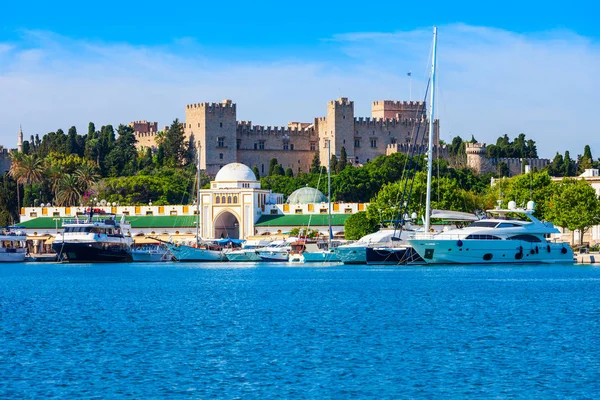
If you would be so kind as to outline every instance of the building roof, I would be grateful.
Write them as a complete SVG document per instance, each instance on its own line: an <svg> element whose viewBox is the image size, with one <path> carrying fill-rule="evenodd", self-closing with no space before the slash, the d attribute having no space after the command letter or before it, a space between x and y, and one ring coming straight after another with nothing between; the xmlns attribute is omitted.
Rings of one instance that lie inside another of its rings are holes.
<svg viewBox="0 0 600 400"><path fill-rule="evenodd" d="M297 227L310 225L311 226L328 226L328 214L304 214L302 215L262 215L255 226L259 227L278 226L292 226ZM331 224L337 226L343 225L347 218L351 216L351 214L331 214Z"/></svg>
<svg viewBox="0 0 600 400"><path fill-rule="evenodd" d="M239 163L230 163L221 168L216 175L214 182L232 182L247 181L256 182L257 180L255 175L253 171L247 166L243 164Z"/></svg>
<svg viewBox="0 0 600 400"><path fill-rule="evenodd" d="M326 196L322 192L317 189L308 186L295 190L288 198L287 203L292 204L299 204L320 203L328 201Z"/></svg>
<svg viewBox="0 0 600 400"><path fill-rule="evenodd" d="M186 216L126 216L126 221L130 223L132 228L163 228L184 227L195 228L196 216L184 215ZM27 229L54 229L57 227L56 222L53 217L39 217L28 221L20 223L19 226L22 226ZM58 219L58 228L62 228L62 223L64 219L71 220L75 217L66 217Z"/></svg>

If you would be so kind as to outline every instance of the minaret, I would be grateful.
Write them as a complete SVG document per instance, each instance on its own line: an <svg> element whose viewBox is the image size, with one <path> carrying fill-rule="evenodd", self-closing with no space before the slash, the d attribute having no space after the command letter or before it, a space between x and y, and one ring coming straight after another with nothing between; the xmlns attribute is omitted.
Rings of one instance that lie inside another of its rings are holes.
<svg viewBox="0 0 600 400"><path fill-rule="evenodd" d="M19 132L18 137L17 149L19 153L22 152L23 138L23 134L21 125L20 124L20 128Z"/></svg>

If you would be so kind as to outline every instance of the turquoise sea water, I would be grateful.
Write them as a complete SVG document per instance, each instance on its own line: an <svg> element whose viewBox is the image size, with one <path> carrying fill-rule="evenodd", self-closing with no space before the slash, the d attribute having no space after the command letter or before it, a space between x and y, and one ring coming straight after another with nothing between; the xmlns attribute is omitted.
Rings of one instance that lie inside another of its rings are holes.
<svg viewBox="0 0 600 400"><path fill-rule="evenodd" d="M312 267L242 264L200 265L171 263L150 265L144 264L32 264L0 265L0 398L33 398L114 397L151 398L168 397L229 398L597 398L600 394L600 268L587 266L349 267L344 266Z"/></svg>

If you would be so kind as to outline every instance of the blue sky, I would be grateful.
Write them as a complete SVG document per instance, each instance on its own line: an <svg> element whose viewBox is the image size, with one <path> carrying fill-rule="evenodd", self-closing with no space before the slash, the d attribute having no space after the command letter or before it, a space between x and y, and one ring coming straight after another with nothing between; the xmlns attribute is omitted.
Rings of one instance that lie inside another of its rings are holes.
<svg viewBox="0 0 600 400"><path fill-rule="evenodd" d="M599 32L594 29L599 7L593 3L501 2L492 5L485 2L319 2L310 0L302 2L257 2L130 3L36 2L3 4L0 16L0 144L14 148L16 133L21 123L26 137L76 125L81 134L86 131L88 122L116 125L139 119L158 121L161 127L184 115L184 104L230 98L238 104L238 119L265 125L285 125L289 121L309 121L325 114L326 101L343 96L354 100L356 116L369 116L371 101L385 99L407 100L409 96L408 70L413 71L413 100L423 95L433 25L439 26L439 115L443 140L458 135L490 143L504 133L513 138L522 132L537 142L540 156L552 158L557 151L581 154L585 144L591 144L594 157L600 157L600 133L593 120L600 97L598 93L600 64Z"/></svg>

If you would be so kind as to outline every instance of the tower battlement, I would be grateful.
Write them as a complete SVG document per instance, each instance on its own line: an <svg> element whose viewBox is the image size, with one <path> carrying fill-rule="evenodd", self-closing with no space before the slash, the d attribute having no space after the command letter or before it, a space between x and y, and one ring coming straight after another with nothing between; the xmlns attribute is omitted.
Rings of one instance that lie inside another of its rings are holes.
<svg viewBox="0 0 600 400"><path fill-rule="evenodd" d="M478 155L485 155L486 151L486 143L467 143L469 142L465 143L465 151L467 154Z"/></svg>
<svg viewBox="0 0 600 400"><path fill-rule="evenodd" d="M372 102L372 117L377 118L396 118L400 114L405 114L414 115L425 110L426 104L425 102L417 101L402 101L382 100Z"/></svg>
<svg viewBox="0 0 600 400"><path fill-rule="evenodd" d="M296 126L292 127L288 126L287 127L277 126L268 126L254 125L249 121L240 121L237 125L237 133L241 134L256 135L279 135L284 136L297 135L295 136L310 134L311 129L301 129Z"/></svg>
<svg viewBox="0 0 600 400"><path fill-rule="evenodd" d="M329 105L340 105L353 106L354 104L354 102L353 101L349 101L348 98L344 97L341 97L336 100L333 100L329 102Z"/></svg>
<svg viewBox="0 0 600 400"><path fill-rule="evenodd" d="M206 109L206 111L210 113L219 112L226 112L235 114L236 110L236 104L231 101L233 100L226 99L219 103L208 103L210 102L195 103L186 105L186 109L190 110L191 109L195 109L197 108L202 109Z"/></svg>

